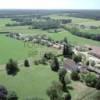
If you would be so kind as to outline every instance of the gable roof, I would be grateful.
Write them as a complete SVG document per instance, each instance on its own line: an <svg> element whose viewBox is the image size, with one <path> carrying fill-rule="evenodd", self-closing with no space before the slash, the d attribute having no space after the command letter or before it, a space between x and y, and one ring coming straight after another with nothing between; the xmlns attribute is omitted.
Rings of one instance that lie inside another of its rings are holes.
<svg viewBox="0 0 100 100"><path fill-rule="evenodd" d="M78 71L79 69L78 70L78 65L76 65L76 63L72 60L67 58L67 59L64 60L64 68L71 71Z"/></svg>

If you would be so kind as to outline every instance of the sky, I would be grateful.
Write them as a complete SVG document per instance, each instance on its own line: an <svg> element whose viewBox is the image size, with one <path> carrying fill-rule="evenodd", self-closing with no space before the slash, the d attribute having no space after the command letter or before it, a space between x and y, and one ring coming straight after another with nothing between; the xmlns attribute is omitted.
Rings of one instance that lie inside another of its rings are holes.
<svg viewBox="0 0 100 100"><path fill-rule="evenodd" d="M100 0L0 0L0 9L100 9Z"/></svg>

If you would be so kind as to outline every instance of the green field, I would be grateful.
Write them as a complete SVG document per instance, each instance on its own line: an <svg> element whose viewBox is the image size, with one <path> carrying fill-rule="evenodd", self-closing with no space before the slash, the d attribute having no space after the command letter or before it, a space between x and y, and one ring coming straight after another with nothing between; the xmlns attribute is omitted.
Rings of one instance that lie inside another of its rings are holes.
<svg viewBox="0 0 100 100"><path fill-rule="evenodd" d="M70 17L66 15L50 15L48 16L54 19L72 19L72 23L75 24L77 24L85 22L94 22L94 20L90 19L80 18L74 17Z"/></svg>
<svg viewBox="0 0 100 100"><path fill-rule="evenodd" d="M25 59L31 56L32 58L33 56L33 60L34 59L38 58L39 59L43 54L44 53L48 51L49 52L50 51L57 54L58 52L59 54L59 51L53 48L50 49L50 48L43 46L34 44L32 45L28 43L25 45L27 46L24 46L24 42L23 41L19 41L5 36L4 35L0 35L0 64L2 64L6 62L11 58L13 58L17 60L24 59ZM28 44L29 46L26 45Z"/></svg>
<svg viewBox="0 0 100 100"><path fill-rule="evenodd" d="M9 19L4 19L2 20L1 18L0 22L1 26L0 27L0 32L17 32L25 34L34 34L32 35L41 34L39 35L45 34L51 37L56 40L61 40L65 38L63 37L67 37L69 41L73 44L78 45L76 44L80 45L84 45L88 44L91 45L95 45L99 46L100 44L100 42L95 41L83 38L72 35L70 32L63 30L61 32L57 33L48 33L48 31L46 31L39 29L29 29L30 26L17 26L9 27L5 27L4 24L10 23L15 23ZM75 20L78 21L80 21L80 19ZM99 32L99 31L100 30L96 31ZM82 18L81 21L82 23ZM83 20L84 22L84 19ZM4 23L3 22L4 20ZM91 30L90 31L91 33Z"/></svg>
<svg viewBox="0 0 100 100"><path fill-rule="evenodd" d="M52 81L56 81L58 80L58 76L57 73L52 72L49 65L43 66L45 65L39 65L37 66L33 64L30 68L20 67L20 72L15 76L9 76L5 73L7 72L1 68L0 73L0 84L5 86L6 87L10 90L13 90L18 94L19 100L25 100L25 98L30 97L39 97L44 99L45 100L49 100L46 94L46 89L50 86ZM4 64L11 58L12 58L18 61L23 60L29 57L32 57L33 59L33 60L42 58L40 57L46 52L52 52L55 54L61 54L61 51L60 51L56 49L43 46L36 44L32 45L34 46L29 47L29 42L28 44L27 42L28 46L25 46L23 41L21 41L14 39L5 36L0 34L0 65L1 67L3 63ZM72 44L77 45L93 45L100 46L100 42L75 36L71 34L71 33L67 31L62 29L62 31L57 33L49 33L48 31L44 31L40 29L29 29L30 26L20 26L6 27L5 24L11 23L15 23L15 22L5 18L6 19L0 19L0 32L17 32L25 34L31 34L35 35L40 34L40 35L45 34L55 40L61 40L65 38L63 37L67 37L69 42ZM95 89L92 89L83 84L79 82L72 82L71 86L72 85L74 89L71 92L72 96L72 100L77 100L78 95L79 96L81 97L87 91L91 91L91 90L95 91ZM73 20L73 24L76 23L86 23L93 22L94 20L78 18L70 17L67 16L67 18L72 18ZM66 18L66 16L63 17L61 16L52 15L51 17L57 19ZM91 30L87 30L90 31L91 34ZM97 30L93 30L94 32ZM96 31L99 32L100 30Z"/></svg>
<svg viewBox="0 0 100 100"><path fill-rule="evenodd" d="M58 79L57 76L57 74L51 71L50 67L49 66L45 66L41 65L37 66L34 65L29 68L26 68L22 67L21 66L20 71L16 76L12 77L14 76L8 76L5 71L1 71L0 74L0 84L2 84L8 88L9 90L13 90L18 94L19 98L19 100L25 100L25 98L30 97L37 97L44 98L44 100L49 100L46 94L46 92L47 88L51 85L52 81L54 81Z"/></svg>

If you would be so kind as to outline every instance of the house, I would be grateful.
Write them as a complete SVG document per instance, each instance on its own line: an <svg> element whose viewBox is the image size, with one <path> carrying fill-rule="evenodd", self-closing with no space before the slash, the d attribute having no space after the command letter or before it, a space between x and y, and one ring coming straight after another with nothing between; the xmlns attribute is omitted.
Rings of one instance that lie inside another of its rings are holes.
<svg viewBox="0 0 100 100"><path fill-rule="evenodd" d="M66 70L73 71L79 71L78 65L71 59L67 58L64 60L64 67Z"/></svg>
<svg viewBox="0 0 100 100"><path fill-rule="evenodd" d="M100 47L95 46L91 46L91 51L90 49L89 54L96 57L100 59Z"/></svg>

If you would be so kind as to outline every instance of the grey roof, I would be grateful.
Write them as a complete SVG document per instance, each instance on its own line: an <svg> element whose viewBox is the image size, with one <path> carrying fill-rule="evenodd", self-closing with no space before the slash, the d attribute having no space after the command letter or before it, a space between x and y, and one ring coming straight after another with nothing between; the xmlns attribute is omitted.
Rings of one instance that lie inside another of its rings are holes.
<svg viewBox="0 0 100 100"><path fill-rule="evenodd" d="M78 70L78 65L76 65L76 63L72 60L67 58L67 59L64 60L64 68L71 71L78 71L79 69Z"/></svg>

